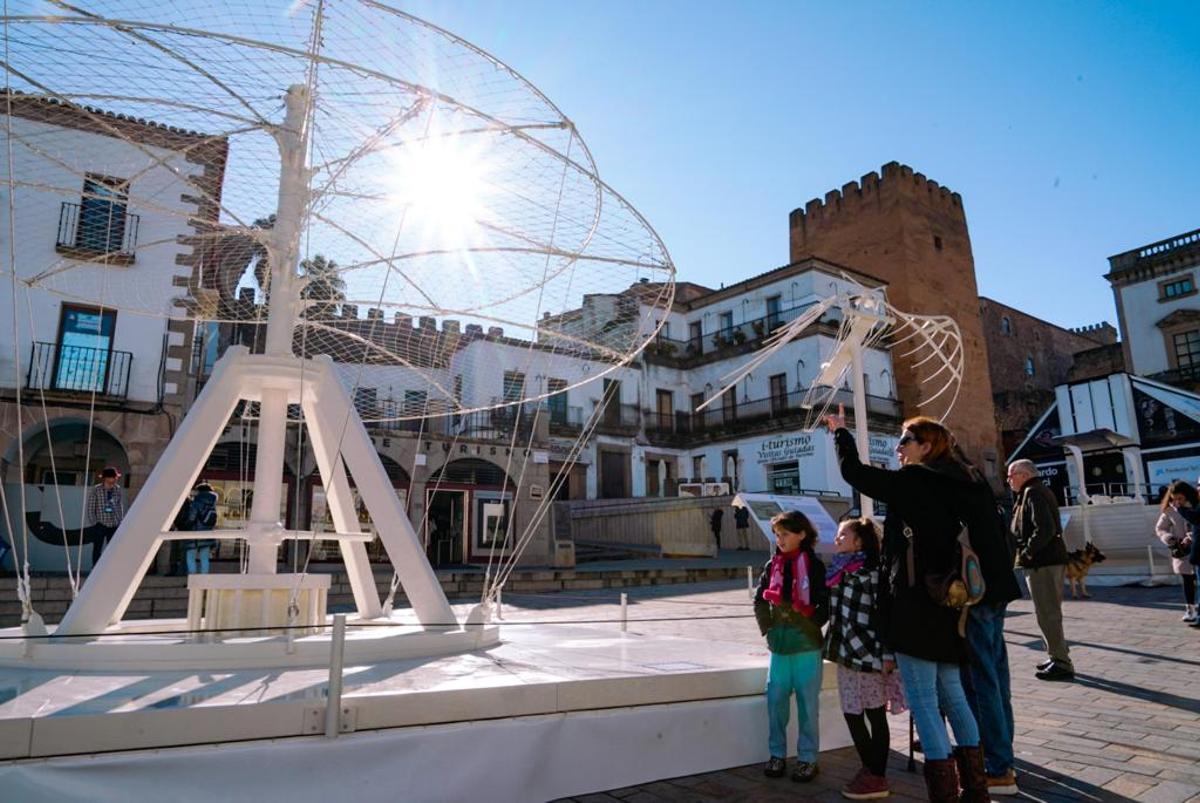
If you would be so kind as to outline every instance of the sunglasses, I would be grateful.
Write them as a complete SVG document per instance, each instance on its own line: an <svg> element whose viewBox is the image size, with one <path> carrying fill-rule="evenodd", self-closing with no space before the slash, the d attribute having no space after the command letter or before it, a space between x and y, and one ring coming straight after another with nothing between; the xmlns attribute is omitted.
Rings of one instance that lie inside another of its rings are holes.
<svg viewBox="0 0 1200 803"><path fill-rule="evenodd" d="M920 440L916 436L906 432L898 441L898 446L902 447L910 443L920 443Z"/></svg>

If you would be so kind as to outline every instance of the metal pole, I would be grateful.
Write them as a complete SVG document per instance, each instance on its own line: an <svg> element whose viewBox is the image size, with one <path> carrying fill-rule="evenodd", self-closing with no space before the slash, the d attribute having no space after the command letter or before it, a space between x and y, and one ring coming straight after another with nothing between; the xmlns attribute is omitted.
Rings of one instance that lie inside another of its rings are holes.
<svg viewBox="0 0 1200 803"><path fill-rule="evenodd" d="M1151 580L1156 576L1156 569L1153 548L1151 545L1147 545L1147 549L1149 565L1149 572Z"/></svg>
<svg viewBox="0 0 1200 803"><path fill-rule="evenodd" d="M755 588L753 574L753 566L746 566L747 582L749 597L753 600L755 596Z"/></svg>
<svg viewBox="0 0 1200 803"><path fill-rule="evenodd" d="M343 682L344 648L346 614L335 614L331 644L330 667L325 724L325 735L329 738L337 738L339 731Z"/></svg>
<svg viewBox="0 0 1200 803"><path fill-rule="evenodd" d="M497 620L503 620L502 595L502 588L498 588L496 594Z"/></svg>
<svg viewBox="0 0 1200 803"><path fill-rule="evenodd" d="M870 465L868 417L865 389L864 366L861 344L851 341L847 345L851 353L852 369L853 406L855 418L855 432L860 461L865 465ZM869 518L873 516L873 501L865 495L860 493L861 516Z"/></svg>
<svg viewBox="0 0 1200 803"><path fill-rule="evenodd" d="M628 594L623 591L620 596L620 628L622 632L627 632L628 610Z"/></svg>

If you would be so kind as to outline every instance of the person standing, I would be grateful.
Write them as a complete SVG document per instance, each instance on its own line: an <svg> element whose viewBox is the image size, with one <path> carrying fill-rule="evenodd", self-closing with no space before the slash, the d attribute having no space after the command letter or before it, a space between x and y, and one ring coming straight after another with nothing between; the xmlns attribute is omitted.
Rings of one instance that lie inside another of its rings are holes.
<svg viewBox="0 0 1200 803"><path fill-rule="evenodd" d="M737 547L738 551L745 551L749 550L749 533L750 511L747 505L734 508L734 517L737 535Z"/></svg>
<svg viewBox="0 0 1200 803"><path fill-rule="evenodd" d="M934 803L982 803L990 799L978 726L963 689L960 666L967 661L966 641L959 632L960 611L942 604L931 594L927 579L945 577L958 567L957 539L961 529L959 507L966 470L953 456L954 438L944 425L928 417L905 420L897 446L899 471L862 464L854 437L845 427L844 413L840 411L825 420L834 437L842 478L860 493L887 504L882 561L890 592L881 598L881 627L886 646L895 654L904 691L925 754L924 775L929 799ZM955 747L947 736L943 713L953 728Z"/></svg>
<svg viewBox="0 0 1200 803"><path fill-rule="evenodd" d="M797 762L791 777L796 782L810 782L818 773L819 735L819 699L822 676L822 628L828 619L829 591L825 583L825 566L813 551L819 534L808 518L798 511L784 511L770 519L776 547L772 557L764 567L754 601L754 615L771 654L767 683L769 759L763 770L767 777L781 777L785 772L786 740L792 695L796 697L798 719Z"/></svg>
<svg viewBox="0 0 1200 803"><path fill-rule="evenodd" d="M190 500L186 517L187 529L199 532L211 532L217 524L217 514L216 509L217 497L211 486L205 481L196 486L194 497ZM185 561L188 574L209 573L211 549L217 544L213 538L191 540L186 542Z"/></svg>
<svg viewBox="0 0 1200 803"><path fill-rule="evenodd" d="M968 473L957 498L964 503L959 517L967 526L971 547L978 556L986 590L981 601L968 609L966 631L968 662L963 671L967 698L979 726L989 795L1015 795L1019 792L1014 768L1015 760L1013 744L1015 728L1011 697L1011 680L1004 630L1007 605L1022 596L1013 568L1015 555L994 494L986 478L965 456L956 451L955 457Z"/></svg>
<svg viewBox="0 0 1200 803"><path fill-rule="evenodd" d="M104 548L115 533L125 514L124 489L117 484L123 474L115 466L107 466L100 473L100 482L89 489L85 505L85 521L89 522L88 529L88 539L92 546L92 564L93 568L98 564Z"/></svg>
<svg viewBox="0 0 1200 803"><path fill-rule="evenodd" d="M718 507L712 510L709 519L709 525L715 541L717 553L720 549L720 538L723 522L724 510Z"/></svg>
<svg viewBox="0 0 1200 803"><path fill-rule="evenodd" d="M1011 526L1017 545L1016 564L1025 570L1027 584L1034 606L1037 622L1047 647L1048 660L1037 665L1036 678L1048 681L1072 681L1075 675L1063 629L1062 610L1063 585L1068 553L1063 538L1058 506L1053 492L1043 484L1035 464L1029 460L1018 460L1009 465L1007 479L1016 497Z"/></svg>
<svg viewBox="0 0 1200 803"><path fill-rule="evenodd" d="M1174 573L1181 575L1185 605L1185 611L1182 621L1189 624L1197 622L1195 569L1188 560L1192 544L1189 526L1180 510L1200 508L1200 496L1186 481L1175 481L1162 499L1160 516L1156 524L1156 535L1170 550Z"/></svg>

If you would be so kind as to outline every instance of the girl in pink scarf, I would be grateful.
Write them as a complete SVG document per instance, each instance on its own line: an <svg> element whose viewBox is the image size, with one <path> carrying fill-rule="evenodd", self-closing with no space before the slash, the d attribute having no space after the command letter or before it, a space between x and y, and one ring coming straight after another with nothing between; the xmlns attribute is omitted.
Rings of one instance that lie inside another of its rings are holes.
<svg viewBox="0 0 1200 803"><path fill-rule="evenodd" d="M797 760L791 779L800 782L811 781L817 774L819 696L822 673L822 627L828 617L828 588L825 583L825 567L813 550L817 537L816 529L804 514L797 511L787 511L774 517L771 522L776 541L776 552L764 567L754 605L757 622L771 652L766 692L768 705L770 758L763 772L769 777L781 777L786 771L786 732L793 693L796 697L800 729L796 752Z"/></svg>

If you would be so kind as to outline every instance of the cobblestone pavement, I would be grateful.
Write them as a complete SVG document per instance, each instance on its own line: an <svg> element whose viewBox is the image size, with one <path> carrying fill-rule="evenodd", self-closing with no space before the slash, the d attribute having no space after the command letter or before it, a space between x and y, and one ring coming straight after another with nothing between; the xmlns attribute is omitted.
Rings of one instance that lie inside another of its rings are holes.
<svg viewBox="0 0 1200 803"><path fill-rule="evenodd" d="M1065 626L1077 672L1076 683L1042 683L1033 677L1033 665L1043 659L1039 632L1028 599L1012 604L1006 627L1013 681L1018 769L1023 799L1049 801L1200 801L1200 631L1181 624L1180 589L1173 588L1092 588L1093 599L1064 602ZM763 778L759 764L574 798L581 803L597 802L841 800L838 790L859 768L853 747L822 754L820 778L808 785ZM746 587L728 582L629 589L629 631L752 643L760 642L750 611ZM619 591L522 597L505 595L505 621L566 621L617 622ZM890 775L896 800L924 800L924 790L919 774L906 772L907 718L892 718L893 750Z"/></svg>

